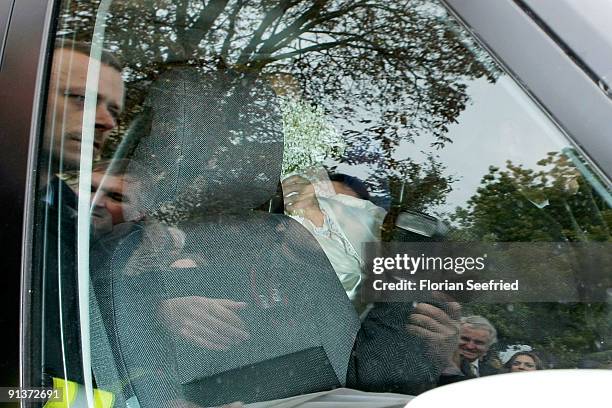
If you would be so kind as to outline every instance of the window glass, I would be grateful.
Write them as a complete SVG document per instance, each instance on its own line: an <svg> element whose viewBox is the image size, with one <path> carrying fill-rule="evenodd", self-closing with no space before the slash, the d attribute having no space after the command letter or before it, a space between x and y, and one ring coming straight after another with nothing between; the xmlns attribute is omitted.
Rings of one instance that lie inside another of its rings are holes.
<svg viewBox="0 0 612 408"><path fill-rule="evenodd" d="M238 401L253 403L342 388L367 392L373 403L391 391L402 401L437 386L490 374L558 368L611 368L609 273L596 273L594 295L581 285L575 297L553 301L540 286L528 301L465 302L442 289L414 302L376 302L365 293L369 262L368 245L449 244L521 243L527 252L538 243L554 243L560 257L570 256L576 243L584 246L604 266L612 218L610 187L548 116L437 1L223 1L169 0L62 1L50 73L39 182L36 274L42 279L42 382L67 390L74 386L73 398L85 398L89 392L118 406L217 406ZM555 277L556 263L542 264Z"/></svg>

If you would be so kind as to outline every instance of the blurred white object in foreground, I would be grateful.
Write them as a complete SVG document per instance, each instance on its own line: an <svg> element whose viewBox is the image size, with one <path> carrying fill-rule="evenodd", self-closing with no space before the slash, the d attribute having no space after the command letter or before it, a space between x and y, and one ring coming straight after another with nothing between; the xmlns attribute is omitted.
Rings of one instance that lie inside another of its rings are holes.
<svg viewBox="0 0 612 408"><path fill-rule="evenodd" d="M564 369L566 370L546 370L496 375L484 377L452 384L429 391L416 397L408 404L409 408L455 407L468 406L472 408L500 408L521 406L530 407L553 407L557 408L596 407L610 407L610 388L612 384L612 370Z"/></svg>

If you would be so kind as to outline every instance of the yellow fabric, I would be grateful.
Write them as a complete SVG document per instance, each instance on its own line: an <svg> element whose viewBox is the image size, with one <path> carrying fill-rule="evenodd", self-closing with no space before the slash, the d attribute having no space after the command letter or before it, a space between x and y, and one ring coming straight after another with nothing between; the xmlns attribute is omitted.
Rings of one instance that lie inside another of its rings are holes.
<svg viewBox="0 0 612 408"><path fill-rule="evenodd" d="M79 392L84 394L85 390L84 387L77 383L72 381L67 381L63 379L54 377L53 380L53 388L56 389L62 390L62 401L48 401L43 408L81 408L79 404L75 404ZM94 389L94 408L112 408L114 403L114 395L110 392L99 389ZM84 397L83 400L87 400ZM82 408L86 408L84 405Z"/></svg>
<svg viewBox="0 0 612 408"><path fill-rule="evenodd" d="M53 377L53 389L61 390L62 394L62 401L50 401L45 404L44 408L65 408L71 406L75 401L78 390L78 384L74 382L70 381L65 381L64 379Z"/></svg>
<svg viewBox="0 0 612 408"><path fill-rule="evenodd" d="M95 408L112 408L114 401L114 394L110 392L99 389L94 389L94 404Z"/></svg>

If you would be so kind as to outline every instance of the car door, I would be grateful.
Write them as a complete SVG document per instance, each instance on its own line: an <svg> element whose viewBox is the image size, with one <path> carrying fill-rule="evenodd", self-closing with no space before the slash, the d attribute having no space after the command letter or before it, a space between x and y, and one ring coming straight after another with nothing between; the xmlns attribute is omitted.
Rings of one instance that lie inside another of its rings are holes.
<svg viewBox="0 0 612 408"><path fill-rule="evenodd" d="M26 237L23 233L23 225L30 213L30 205L29 192L32 187L27 180L27 175L35 158L35 134L40 123L38 119L42 80L44 76L44 60L46 56L47 39L51 22L51 1L16 1L8 0L0 3L0 80L2 91L0 106L1 140L2 161L1 170L3 183L2 202L2 241L4 246L2 264L6 274L6 283L3 287L2 302L3 308L2 325L7 329L6 342L6 357L2 363L2 384L16 386L19 382L19 332L22 328L28 332L30 328L18 325L20 312L29 315L29 305L25 304L24 309L20 310L20 297L18 288L21 284L21 272L24 267L22 255L28 246Z"/></svg>
<svg viewBox="0 0 612 408"><path fill-rule="evenodd" d="M405 249L408 244L483 246L509 243L528 250L543 242L569 249L575 243L592 245L594 258L605 265L611 230L610 162L610 99L564 46L555 40L522 2L490 2L405 0L397 2L210 2L179 0L82 2L29 0L13 4L0 79L2 83L3 177L8 180L3 223L12 229L11 271L21 267L22 385L75 390L70 397L130 404L198 403L204 406L282 398L344 386L372 392L415 394L436 386L446 368L458 380L510 371L512 354L527 348L544 361L538 368L606 367L609 362L610 302L604 298L555 299L545 287L533 286L535 297L491 302L463 302L462 317L452 301L429 298L428 306L370 297L364 289L372 273L367 245ZM465 324L485 328L484 341L457 332ZM427 323L439 310L449 330ZM558 269L552 261L546 265L553 280ZM609 284L605 268L595 282ZM479 341L477 353L464 350Z"/></svg>

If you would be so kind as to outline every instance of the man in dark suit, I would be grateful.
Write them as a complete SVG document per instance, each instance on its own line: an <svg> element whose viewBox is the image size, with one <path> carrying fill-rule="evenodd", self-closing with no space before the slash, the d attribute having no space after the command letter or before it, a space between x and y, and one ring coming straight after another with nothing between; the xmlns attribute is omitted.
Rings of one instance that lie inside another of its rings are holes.
<svg viewBox="0 0 612 408"><path fill-rule="evenodd" d="M438 385L443 385L471 378L476 378L485 375L491 374L489 367L483 364L483 359L488 352L490 347L497 341L497 333L495 328L486 318L476 315L462 317L461 321L458 346L453 363L442 372Z"/></svg>

